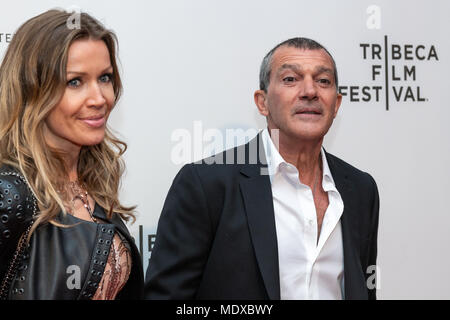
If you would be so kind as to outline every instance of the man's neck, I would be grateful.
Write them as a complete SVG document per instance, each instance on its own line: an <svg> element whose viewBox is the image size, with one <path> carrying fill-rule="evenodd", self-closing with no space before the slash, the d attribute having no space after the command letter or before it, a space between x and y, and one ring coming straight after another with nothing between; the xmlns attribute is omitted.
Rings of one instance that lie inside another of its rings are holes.
<svg viewBox="0 0 450 320"><path fill-rule="evenodd" d="M284 134L280 131L278 132L278 141L274 141L277 137L271 134L269 129L269 133L273 142L278 147L278 151L285 161L295 166L299 173L300 182L311 186L313 184L318 173L320 173L321 167L320 157L323 138L316 140L307 140L307 141L300 139L291 137Z"/></svg>

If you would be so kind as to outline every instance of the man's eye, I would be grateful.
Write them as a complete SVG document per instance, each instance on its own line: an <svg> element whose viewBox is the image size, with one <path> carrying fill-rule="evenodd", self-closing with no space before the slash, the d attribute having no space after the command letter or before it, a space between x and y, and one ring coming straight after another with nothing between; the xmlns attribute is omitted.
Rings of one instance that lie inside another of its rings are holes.
<svg viewBox="0 0 450 320"><path fill-rule="evenodd" d="M295 77L292 77L291 76L283 78L284 83L285 82L289 82L287 83L292 82L296 81L295 80Z"/></svg>
<svg viewBox="0 0 450 320"><path fill-rule="evenodd" d="M68 86L71 87L77 87L81 85L81 80L79 78L76 78L69 80L67 83Z"/></svg>
<svg viewBox="0 0 450 320"><path fill-rule="evenodd" d="M107 83L112 81L112 74L110 73L106 73L108 74L105 74L100 77L100 81L103 82Z"/></svg>
<svg viewBox="0 0 450 320"><path fill-rule="evenodd" d="M319 83L324 84L328 84L326 85L331 84L331 81L328 79L322 78L324 79L319 79Z"/></svg>

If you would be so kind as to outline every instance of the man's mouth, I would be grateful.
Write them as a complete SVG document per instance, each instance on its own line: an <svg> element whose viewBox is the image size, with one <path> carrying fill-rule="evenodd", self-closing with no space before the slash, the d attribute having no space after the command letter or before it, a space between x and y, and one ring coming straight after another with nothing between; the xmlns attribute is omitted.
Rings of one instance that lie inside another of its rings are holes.
<svg viewBox="0 0 450 320"><path fill-rule="evenodd" d="M315 111L303 111L301 112L297 112L297 114L316 114L318 115L322 113Z"/></svg>
<svg viewBox="0 0 450 320"><path fill-rule="evenodd" d="M295 114L306 115L321 115L322 113L320 109L314 108L301 108L295 112Z"/></svg>

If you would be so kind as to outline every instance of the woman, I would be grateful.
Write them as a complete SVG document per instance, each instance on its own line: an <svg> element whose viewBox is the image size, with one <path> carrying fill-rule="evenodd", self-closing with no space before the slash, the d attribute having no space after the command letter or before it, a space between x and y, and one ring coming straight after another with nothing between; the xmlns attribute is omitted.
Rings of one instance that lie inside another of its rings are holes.
<svg viewBox="0 0 450 320"><path fill-rule="evenodd" d="M51 10L29 20L18 29L9 46L0 68L0 281L0 297L13 299L141 299L143 291L143 271L139 253L123 221L134 220L133 207L121 206L118 197L119 182L124 169L121 157L127 145L115 138L106 126L109 115L120 96L122 86L116 62L116 37L89 14L81 13L78 27L69 28L70 13Z"/></svg>

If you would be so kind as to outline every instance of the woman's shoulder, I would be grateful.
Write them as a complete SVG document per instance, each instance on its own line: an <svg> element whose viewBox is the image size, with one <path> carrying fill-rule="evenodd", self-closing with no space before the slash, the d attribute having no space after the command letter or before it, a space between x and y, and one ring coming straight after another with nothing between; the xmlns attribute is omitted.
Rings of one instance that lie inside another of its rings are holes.
<svg viewBox="0 0 450 320"><path fill-rule="evenodd" d="M9 164L5 164L4 163L0 164L0 190L5 191L3 190L10 189L12 188L10 187L15 187L25 183L23 176L20 172L20 170L13 166ZM23 188L18 187L17 190L19 192L24 192ZM5 195L4 191L2 194Z"/></svg>
<svg viewBox="0 0 450 320"><path fill-rule="evenodd" d="M35 204L28 188L26 182L20 172L12 166L4 165L0 165L0 172L0 234L2 237L0 244L0 263L5 261L1 260L6 257L8 252L15 248L19 238L33 219Z"/></svg>
<svg viewBox="0 0 450 320"><path fill-rule="evenodd" d="M24 211L33 205L33 198L26 180L19 170L13 166L5 164L1 164L0 167L0 212L6 211L7 214L17 213L18 217Z"/></svg>
<svg viewBox="0 0 450 320"><path fill-rule="evenodd" d="M30 193L27 182L24 176L18 168L12 165L8 164L0 164L0 191L3 196L4 197L8 195L14 199L12 200L16 200L25 199L21 196L26 196Z"/></svg>
<svg viewBox="0 0 450 320"><path fill-rule="evenodd" d="M4 163L0 162L0 175L5 176L23 176L17 166L8 163Z"/></svg>

